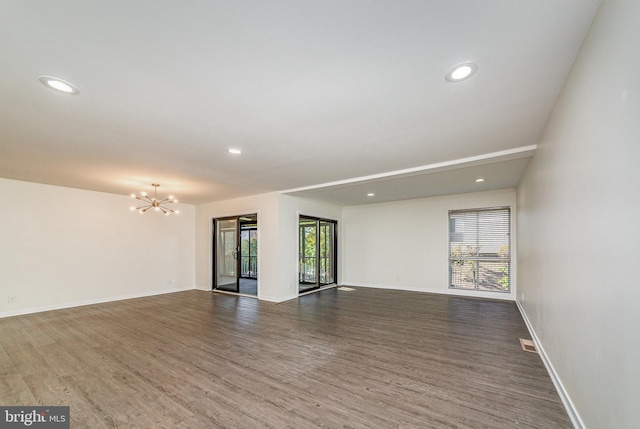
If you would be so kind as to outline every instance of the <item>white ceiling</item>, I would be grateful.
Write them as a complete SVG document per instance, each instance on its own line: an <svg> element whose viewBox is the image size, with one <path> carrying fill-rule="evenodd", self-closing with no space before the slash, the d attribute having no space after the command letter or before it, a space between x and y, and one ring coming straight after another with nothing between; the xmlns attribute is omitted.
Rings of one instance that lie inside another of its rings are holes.
<svg viewBox="0 0 640 429"><path fill-rule="evenodd" d="M516 186L536 148L534 144L527 147L415 168L340 181L284 191L284 193L323 201L342 206L376 203L427 197L511 188ZM485 179L479 184L475 179Z"/></svg>
<svg viewBox="0 0 640 429"><path fill-rule="evenodd" d="M515 186L538 139L599 4L599 0L465 0L181 1L136 0L82 1L0 0L0 177L123 194L149 189L152 182L161 183L160 191L175 194L182 202L199 203L276 190L298 190L294 193L347 205L372 201L358 193L374 190L380 201ZM466 82L450 83L443 78L451 66L469 59L478 63L478 72ZM72 82L80 88L80 95L64 95L42 86L37 77L50 74ZM243 148L242 156L230 156L225 150L229 147ZM504 150L525 155L505 160ZM470 179L480 174L488 179L481 185ZM483 159L481 166L469 159ZM316 186L334 183L322 190Z"/></svg>

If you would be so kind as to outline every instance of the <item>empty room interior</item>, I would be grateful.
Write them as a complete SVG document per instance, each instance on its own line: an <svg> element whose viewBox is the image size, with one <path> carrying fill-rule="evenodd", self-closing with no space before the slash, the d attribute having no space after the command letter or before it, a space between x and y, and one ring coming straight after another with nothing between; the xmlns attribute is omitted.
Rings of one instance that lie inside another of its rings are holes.
<svg viewBox="0 0 640 429"><path fill-rule="evenodd" d="M636 428L640 419L640 311L632 309L640 299L637 260L640 225L634 215L640 208L640 2L635 0L329 1L58 1L1 1L0 22L0 407L68 407L73 428L577 428Z"/></svg>

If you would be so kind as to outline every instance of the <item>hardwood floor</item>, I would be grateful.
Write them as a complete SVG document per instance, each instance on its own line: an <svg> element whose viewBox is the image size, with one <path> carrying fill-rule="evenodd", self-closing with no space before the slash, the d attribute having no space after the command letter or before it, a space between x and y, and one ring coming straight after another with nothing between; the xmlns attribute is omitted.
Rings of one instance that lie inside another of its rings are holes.
<svg viewBox="0 0 640 429"><path fill-rule="evenodd" d="M331 289L280 304L195 290L165 295L0 319L0 405L70 405L72 428L317 428L568 428L572 427L538 355L522 351L518 339L529 335L514 303L411 292L358 288L350 292Z"/></svg>

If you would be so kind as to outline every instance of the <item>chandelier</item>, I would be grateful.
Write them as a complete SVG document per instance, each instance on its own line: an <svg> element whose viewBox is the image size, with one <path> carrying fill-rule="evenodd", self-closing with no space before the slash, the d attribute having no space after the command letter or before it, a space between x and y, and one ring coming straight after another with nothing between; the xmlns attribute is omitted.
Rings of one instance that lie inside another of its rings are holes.
<svg viewBox="0 0 640 429"><path fill-rule="evenodd" d="M137 196L136 194L131 194L131 197L142 202L142 205L138 206L131 206L130 211L138 211L139 213L143 213L152 208L156 211L162 211L163 214L168 215L172 213L179 214L179 210L173 210L165 205L175 203L179 202L171 195L164 199L158 201L157 194L157 188L161 185L157 184L151 184L154 188L154 197L149 197L146 192L141 192L141 196Z"/></svg>

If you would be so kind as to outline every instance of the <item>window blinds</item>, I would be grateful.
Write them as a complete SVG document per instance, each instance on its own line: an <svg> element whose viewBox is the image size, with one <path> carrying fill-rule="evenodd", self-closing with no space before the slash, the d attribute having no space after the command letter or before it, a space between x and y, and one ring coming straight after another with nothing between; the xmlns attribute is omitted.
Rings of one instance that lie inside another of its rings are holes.
<svg viewBox="0 0 640 429"><path fill-rule="evenodd" d="M449 259L450 287L455 288L510 291L510 208L490 208L484 209L449 211Z"/></svg>

